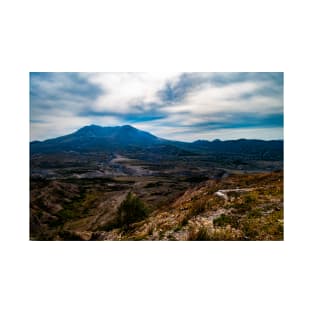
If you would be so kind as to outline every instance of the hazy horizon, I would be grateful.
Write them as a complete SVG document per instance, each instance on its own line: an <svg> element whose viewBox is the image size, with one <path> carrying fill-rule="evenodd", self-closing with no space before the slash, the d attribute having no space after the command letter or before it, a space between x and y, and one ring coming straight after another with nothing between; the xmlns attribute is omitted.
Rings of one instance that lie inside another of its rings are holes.
<svg viewBox="0 0 313 313"><path fill-rule="evenodd" d="M283 73L256 72L242 73L199 73L30 73L30 141L50 139L72 133L82 127L92 124L102 126L119 126L128 124L162 138L190 142L201 139L203 140L260 139L266 140L283 139Z"/></svg>
<svg viewBox="0 0 313 313"><path fill-rule="evenodd" d="M271 139L253 138L237 137L233 137L235 138L225 139L216 138L210 139L198 138L194 140L178 140L178 141L190 143L199 140L205 140L210 141L219 140L223 141L232 140L239 140L243 139L250 140L248 139L254 140L252 139L259 140L266 140L264 141L271 140L283 140L283 138ZM136 127L130 124L117 125L109 126L105 126L93 124L88 124L90 125L85 125L81 127L80 127L72 132L73 133L84 127L92 126L107 127L117 127L130 126L142 131L144 131L143 129L139 129ZM56 137L50 137L52 138L47 138L39 140L40 139L30 140L30 142L38 141L42 141L58 138ZM149 132L149 133L158 137L162 139L165 139L170 140L170 139L163 137L157 136L156 134ZM71 133L67 133L59 136L58 137L69 135Z"/></svg>

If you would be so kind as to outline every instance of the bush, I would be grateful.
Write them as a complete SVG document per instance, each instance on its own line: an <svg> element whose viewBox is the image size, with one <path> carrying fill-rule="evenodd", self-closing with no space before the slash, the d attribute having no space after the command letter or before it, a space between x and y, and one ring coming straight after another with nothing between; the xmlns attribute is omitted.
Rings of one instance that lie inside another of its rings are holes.
<svg viewBox="0 0 313 313"><path fill-rule="evenodd" d="M255 217L247 216L245 217L240 225L240 228L244 235L245 240L283 240L283 233L284 229L283 224L283 211L282 209L279 211L275 211L267 215L259 217Z"/></svg>
<svg viewBox="0 0 313 313"><path fill-rule="evenodd" d="M190 207L191 215L195 216L203 212L208 208L208 204L206 200L202 199L197 199L197 200L193 202L191 208Z"/></svg>
<svg viewBox="0 0 313 313"><path fill-rule="evenodd" d="M249 193L251 194L247 194L244 198L244 203L248 205L256 203L257 199L257 194L255 193Z"/></svg>
<svg viewBox="0 0 313 313"><path fill-rule="evenodd" d="M117 224L124 227L129 227L129 225L135 222L139 221L143 219L148 216L148 211L144 203L136 196L130 192L129 192L126 198L121 204L118 209L117 214Z"/></svg>
<svg viewBox="0 0 313 313"><path fill-rule="evenodd" d="M231 228L223 228L216 230L210 230L202 226L202 227L197 230L196 229L192 229L188 234L187 240L194 241L222 241L237 240L241 238L241 234L239 233L234 232Z"/></svg>
<svg viewBox="0 0 313 313"><path fill-rule="evenodd" d="M188 233L187 241L206 241L211 240L211 237L208 231L205 227L201 227L201 228L197 230L193 229Z"/></svg>
<svg viewBox="0 0 313 313"><path fill-rule="evenodd" d="M229 225L230 225L233 227L238 227L239 221L238 222L238 217L236 216L221 214L221 215L213 220L213 225L216 226L223 227Z"/></svg>

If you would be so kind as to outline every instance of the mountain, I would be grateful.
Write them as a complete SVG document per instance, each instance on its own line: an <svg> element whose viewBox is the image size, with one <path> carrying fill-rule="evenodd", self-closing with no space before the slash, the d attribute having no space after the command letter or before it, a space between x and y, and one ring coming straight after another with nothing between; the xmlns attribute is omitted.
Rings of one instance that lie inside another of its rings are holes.
<svg viewBox="0 0 313 313"><path fill-rule="evenodd" d="M86 126L71 134L52 139L49 139L41 142L39 141L31 142L30 148L31 154L36 153L51 153L69 151L85 152L106 151L112 151L134 147L148 147L166 142L166 140L157 137L147 132L139 130L129 125L110 127L103 127L95 125L89 125L91 126Z"/></svg>
<svg viewBox="0 0 313 313"><path fill-rule="evenodd" d="M229 140L227 141L215 140L211 142L210 141L200 140L193 142L193 147L198 151L223 154L224 153L240 154L251 155L258 155L262 159L283 159L283 140L271 140L267 141L261 140L255 140L239 139L237 140Z"/></svg>
<svg viewBox="0 0 313 313"><path fill-rule="evenodd" d="M135 128L129 125L110 127L103 127L95 125L86 126L71 134L48 140L31 142L30 147L31 154L40 153L48 154L71 151L80 152L127 152L139 154L147 156L152 154L164 157L170 156L180 156L197 154L206 155L232 155L232 157L241 155L250 156L256 159L265 160L283 160L283 140L277 140L268 141L258 140L250 140L244 139L223 141L219 140L210 141L202 140L198 140L192 143L173 141L157 137L150 133Z"/></svg>
<svg viewBox="0 0 313 313"><path fill-rule="evenodd" d="M120 145L126 145L131 144L142 145L151 144L159 142L160 140L159 138L147 132L139 130L129 125L120 126L112 127L103 127L95 125L89 125L91 126L86 126L80 129L72 135L75 138L79 137L84 138L98 138L105 139L111 141Z"/></svg>

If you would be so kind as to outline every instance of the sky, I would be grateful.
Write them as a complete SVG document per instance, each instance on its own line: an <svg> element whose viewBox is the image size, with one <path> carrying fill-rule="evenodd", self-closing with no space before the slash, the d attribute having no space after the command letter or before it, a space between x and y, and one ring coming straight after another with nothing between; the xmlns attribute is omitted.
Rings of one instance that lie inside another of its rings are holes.
<svg viewBox="0 0 313 313"><path fill-rule="evenodd" d="M44 72L31 72L30 77L30 140L43 140L69 134L84 126L93 124L103 126L131 125L139 129L150 132L161 138L191 142L200 139L212 140L217 139L223 140L244 138L251 139L283 139L283 73L277 72L223 72L209 73L205 72L129 73L116 72L112 73Z"/></svg>

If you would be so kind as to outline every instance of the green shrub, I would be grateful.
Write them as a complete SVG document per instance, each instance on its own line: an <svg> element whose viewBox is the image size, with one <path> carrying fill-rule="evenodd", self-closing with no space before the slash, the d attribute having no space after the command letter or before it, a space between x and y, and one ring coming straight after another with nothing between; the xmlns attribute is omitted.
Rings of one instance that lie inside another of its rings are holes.
<svg viewBox="0 0 313 313"><path fill-rule="evenodd" d="M193 202L191 208L190 207L191 215L197 215L203 212L208 208L208 204L206 200L202 199L197 199L197 200Z"/></svg>
<svg viewBox="0 0 313 313"><path fill-rule="evenodd" d="M257 199L257 194L255 193L251 193L247 194L244 198L244 202L247 206L248 205L256 203Z"/></svg>
<svg viewBox="0 0 313 313"><path fill-rule="evenodd" d="M274 211L267 215L259 217L255 217L247 216L243 219L241 224L239 225L242 232L243 232L245 240L283 240L283 234L284 230L283 223L283 211L282 209L278 211Z"/></svg>
<svg viewBox="0 0 313 313"><path fill-rule="evenodd" d="M241 234L239 233L234 232L233 229L229 228L221 228L217 230L210 230L202 226L202 227L197 230L196 229L192 229L188 234L187 240L198 241L221 241L238 240L241 238Z"/></svg>
<svg viewBox="0 0 313 313"><path fill-rule="evenodd" d="M120 224L119 225L127 228L131 224L135 222L139 221L147 217L148 213L148 211L144 203L136 196L130 192L129 192L126 198L121 204L118 209L117 214L117 224Z"/></svg>
<svg viewBox="0 0 313 313"><path fill-rule="evenodd" d="M211 240L211 237L208 231L205 227L201 227L201 228L197 230L193 229L188 233L187 241L206 241Z"/></svg>
<svg viewBox="0 0 313 313"><path fill-rule="evenodd" d="M259 210L257 207L257 209L253 209L247 213L247 217L250 218L257 218L262 216L262 212L260 208Z"/></svg>
<svg viewBox="0 0 313 313"><path fill-rule="evenodd" d="M231 225L233 227L237 227L238 225L238 217L231 215L227 215L223 214L213 220L213 225L216 226L223 227L229 225Z"/></svg>

